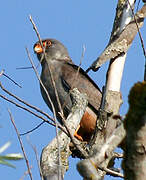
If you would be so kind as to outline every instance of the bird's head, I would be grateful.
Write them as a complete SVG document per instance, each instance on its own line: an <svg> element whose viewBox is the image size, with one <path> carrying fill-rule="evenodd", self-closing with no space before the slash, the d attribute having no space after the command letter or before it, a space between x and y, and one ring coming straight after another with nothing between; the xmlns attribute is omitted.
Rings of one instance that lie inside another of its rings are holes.
<svg viewBox="0 0 146 180"><path fill-rule="evenodd" d="M46 39L42 40L42 43L44 48L45 56L47 61L60 60L64 59L65 60L70 59L68 53L67 49L66 48L62 43L57 40L53 39ZM38 58L41 63L45 60L44 56L43 49L40 43L41 42L36 42L34 46L34 52L36 53Z"/></svg>

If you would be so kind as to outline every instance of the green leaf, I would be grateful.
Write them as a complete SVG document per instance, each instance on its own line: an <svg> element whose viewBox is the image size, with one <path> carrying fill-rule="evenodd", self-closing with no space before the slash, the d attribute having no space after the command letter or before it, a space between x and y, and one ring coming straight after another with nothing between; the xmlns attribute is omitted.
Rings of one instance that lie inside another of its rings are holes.
<svg viewBox="0 0 146 180"><path fill-rule="evenodd" d="M2 157L2 159L9 160L19 160L23 159L23 156L19 153L10 153L12 154L3 155L5 156L0 156L0 160Z"/></svg>
<svg viewBox="0 0 146 180"><path fill-rule="evenodd" d="M4 152L11 144L11 142L9 141L6 143L1 147L0 148L0 153Z"/></svg>
<svg viewBox="0 0 146 180"><path fill-rule="evenodd" d="M0 164L8 166L13 168L17 168L15 166L11 164L6 161L5 161L2 159L0 159Z"/></svg>

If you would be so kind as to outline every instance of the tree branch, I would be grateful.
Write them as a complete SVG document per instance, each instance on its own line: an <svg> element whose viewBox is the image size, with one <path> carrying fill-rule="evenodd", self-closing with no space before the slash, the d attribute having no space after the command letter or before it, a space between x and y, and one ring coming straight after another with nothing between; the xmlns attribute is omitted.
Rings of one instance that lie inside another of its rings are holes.
<svg viewBox="0 0 146 180"><path fill-rule="evenodd" d="M50 144L49 144L43 149L41 157L41 167L43 175L45 180L56 180L58 176L57 177L58 167L58 150L57 141L56 137L55 137ZM74 89L72 93L71 93L73 96L73 98L76 98L72 108L71 112L66 120L66 124L69 129L70 133L73 137L74 132L78 126L83 115L87 105L87 101L85 97L86 96L81 95L79 96L80 93L76 90ZM71 153L69 149L70 138L65 134L61 131L60 131L58 136L60 144L61 162L62 166L59 168L61 168L62 176L63 177L68 168L68 157L69 157ZM78 148L81 142L76 140L76 142L75 142ZM81 150L81 151L85 157L87 153L87 152L83 150Z"/></svg>
<svg viewBox="0 0 146 180"><path fill-rule="evenodd" d="M130 29L130 30L125 28L126 24L130 21L132 13L130 7L128 4L127 0L123 1L119 1L117 10L117 14L121 13L120 20L115 17L115 22L111 38L109 43L101 55L92 65L88 70L91 69L96 71L105 61L111 58L116 58L111 60L108 72L107 74L106 85L103 97L104 102L101 104L104 104L103 109L100 113L99 117L97 121L97 126L95 134L95 138L91 141L90 154L90 158L83 160L78 163L78 169L80 173L85 179L90 180L91 176L98 180L102 179L107 172L102 171L100 167L107 168L108 164L110 160L113 156L113 151L125 137L125 131L119 119L115 119L113 116L118 115L120 106L122 102L121 98L120 89L121 80L123 71L124 63L124 59L123 54L125 54L133 40L130 35L131 31L132 30L137 33L137 29ZM130 0L132 7L135 0ZM102 128L98 128L100 124L104 124ZM135 28L135 22L131 23ZM117 58L121 54L121 59ZM122 9L120 13L118 12ZM115 23L119 23L118 25ZM129 38L128 40L125 38ZM126 14L124 13L129 12ZM121 5L121 9L120 8Z"/></svg>
<svg viewBox="0 0 146 180"><path fill-rule="evenodd" d="M114 40L112 39L107 46L100 56L98 57L96 61L94 61L90 68L87 70L91 69L95 71L98 70L99 67L108 60L111 59L115 58L121 55L126 53L128 50L130 46L138 31L138 30L139 27L139 29L143 26L144 20L144 19L146 16L146 4L144 4L142 8L135 14L136 21L137 22L133 19L130 22L119 35L118 37L114 38ZM137 24L136 26L136 22L138 23ZM138 25L138 28L136 27Z"/></svg>
<svg viewBox="0 0 146 180"><path fill-rule="evenodd" d="M10 111L11 110L8 110L10 118L11 121L15 129L19 142L24 156L24 158L26 162L27 167L29 176L30 176L30 179L33 180L33 179L30 166L29 163L29 162L26 155L22 141L20 137L20 135L16 126L14 120Z"/></svg>
<svg viewBox="0 0 146 180"><path fill-rule="evenodd" d="M125 177L125 179L132 180L142 180L146 179L146 82L142 82L141 84L140 82L135 84L133 88L131 90L129 96L129 110L126 116L125 122L124 124L126 131L126 144L125 148L123 166Z"/></svg>

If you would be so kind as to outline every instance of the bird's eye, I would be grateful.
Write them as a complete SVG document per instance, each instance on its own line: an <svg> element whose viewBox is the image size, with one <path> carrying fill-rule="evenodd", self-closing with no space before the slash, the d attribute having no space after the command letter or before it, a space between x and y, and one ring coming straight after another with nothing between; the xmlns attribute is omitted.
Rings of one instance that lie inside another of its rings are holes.
<svg viewBox="0 0 146 180"><path fill-rule="evenodd" d="M53 45L51 44L53 43L49 40L50 41L46 41L46 45L49 46Z"/></svg>
<svg viewBox="0 0 146 180"><path fill-rule="evenodd" d="M47 41L43 41L43 47L46 48L51 46L52 44L53 43L49 40L45 40Z"/></svg>

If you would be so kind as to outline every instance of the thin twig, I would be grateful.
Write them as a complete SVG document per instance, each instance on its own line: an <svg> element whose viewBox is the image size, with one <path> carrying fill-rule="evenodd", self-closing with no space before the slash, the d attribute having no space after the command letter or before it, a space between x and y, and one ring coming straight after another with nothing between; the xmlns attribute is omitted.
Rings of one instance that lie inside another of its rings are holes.
<svg viewBox="0 0 146 180"><path fill-rule="evenodd" d="M40 127L41 125L45 123L45 121L42 122L34 128L24 133L20 133L20 136L23 136L28 134L34 131Z"/></svg>
<svg viewBox="0 0 146 180"><path fill-rule="evenodd" d="M37 147L33 145L30 140L28 136L27 138L28 142L31 146L35 154L38 167L40 174L41 180L45 180L43 178L42 172L40 166L39 158L38 153L36 148Z"/></svg>
<svg viewBox="0 0 146 180"><path fill-rule="evenodd" d="M21 86L15 81L7 75L4 73L2 74L16 85L21 88L23 87Z"/></svg>
<svg viewBox="0 0 146 180"><path fill-rule="evenodd" d="M20 67L16 68L16 70L27 69L32 69L32 67Z"/></svg>
<svg viewBox="0 0 146 180"><path fill-rule="evenodd" d="M55 108L53 103L46 88L45 87L40 78L36 68L32 60L29 52L27 48L26 47L27 54L33 68L38 80L39 80L39 81L45 92L50 103L52 108L55 121L56 133L58 144L58 160L59 164L58 173L58 180L60 180L61 174L61 168L60 170L61 165L61 161L60 148L59 144L58 131L58 125L56 115ZM37 26L32 25L35 27ZM44 54L45 56L45 51ZM38 31L37 32L38 34Z"/></svg>
<svg viewBox="0 0 146 180"><path fill-rule="evenodd" d="M21 176L19 180L24 180L25 177L28 173L28 169L27 171L25 171L22 177ZM32 169L32 165L30 168Z"/></svg>
<svg viewBox="0 0 146 180"><path fill-rule="evenodd" d="M55 93L57 100L57 102L59 106L60 111L63 117L64 117L63 112L59 98L58 93L56 89L56 87L54 79L50 68L48 64L46 65L48 65L48 69L50 73L51 79L54 87ZM40 44L42 48L45 59L46 59L45 48L42 43L42 41L40 35L36 26L33 20L31 14L29 17L32 24L33 25L33 29L34 29L39 40ZM56 117L56 114L53 102L52 102L50 97L44 85L43 84L43 83L40 82L41 81L39 77L38 79L39 81L41 84L42 85L43 85L43 90L44 89L49 101L51 102L51 104L53 111L54 117ZM31 61L31 65L33 62L28 51L28 49L26 49L27 51L28 56L30 61ZM58 131L57 122L56 125L56 134L58 137ZM34 65L31 66L34 68L36 74L36 67L35 69ZM43 60L43 57L42 58Z"/></svg>
<svg viewBox="0 0 146 180"><path fill-rule="evenodd" d="M5 71L3 69L0 73L0 76L2 76L2 75L9 79L11 81L16 85L21 88L23 87L21 86L17 83L11 78L3 72Z"/></svg>
<svg viewBox="0 0 146 180"><path fill-rule="evenodd" d="M20 102L33 109L42 114L52 121L54 122L54 119L46 113L44 112L40 109L35 106L32 105L28 103L22 99L15 95L11 93L11 92L4 88L4 87L0 82L0 85L1 89L9 95L11 96Z"/></svg>
<svg viewBox="0 0 146 180"><path fill-rule="evenodd" d="M43 116L40 116L28 109L22 106L17 103L16 103L13 101L7 98L2 95L0 95L0 97L1 97L6 100L15 105L18 107L19 107L25 110L26 111L27 111L32 114L46 122L55 127L57 125L53 124L55 123L55 120L50 116L46 113L42 111L42 110L37 107L27 103L27 102L23 100L17 96L13 94L2 86L1 82L0 85L1 89L9 95L13 97L22 103L31 108L42 114L52 121L54 123L52 123L44 118L41 117ZM62 125L58 124L58 126L63 132L67 134L67 133L63 127Z"/></svg>
<svg viewBox="0 0 146 180"><path fill-rule="evenodd" d="M60 101L56 87L52 72L48 64L46 65L48 65L48 69L50 73L51 78L55 93L57 100L57 102L59 106L59 108L63 118L64 118L64 116ZM34 22L31 16L30 15L30 20L33 26L33 28L35 31L40 43L42 48L44 57L41 58L43 59L45 57L46 60L45 48L42 43L42 41L40 37L40 35ZM59 166L60 168L61 166L61 161L60 148L59 144L58 131L58 126L56 122L56 132L58 147L58 157ZM51 104L54 116L55 122L57 118L56 119L56 114L55 110L54 105L51 100L49 95L48 92L46 94ZM60 179L61 175L61 170L59 167L58 171L58 179ZM45 90L46 93L46 89L43 85L43 89Z"/></svg>
<svg viewBox="0 0 146 180"><path fill-rule="evenodd" d="M0 97L11 103L24 110L34 115L40 119L41 119L46 122L50 124L51 123L52 126L54 124L50 122L48 120L43 117L39 115L38 115L32 111L25 107L15 102L0 94Z"/></svg>
<svg viewBox="0 0 146 180"><path fill-rule="evenodd" d="M34 29L39 40L43 50L43 53L45 53L44 49L40 35L34 22L31 15L30 14L29 18L33 26L33 30Z"/></svg>
<svg viewBox="0 0 146 180"><path fill-rule="evenodd" d="M129 0L128 1L128 3L131 9L134 19L138 32L138 33L140 40L143 52L145 59L145 64L144 77L144 81L146 81L146 52L143 39L139 28L138 25L134 12L129 1Z"/></svg>
<svg viewBox="0 0 146 180"><path fill-rule="evenodd" d="M47 123L55 127L56 125L53 123L52 123L43 117L37 114L25 107L15 102L0 94L0 97L9 102L24 110L32 114L40 119L41 119ZM64 127L59 124L58 125L58 126L64 133L68 135L68 134L65 129Z"/></svg>
<svg viewBox="0 0 146 180"><path fill-rule="evenodd" d="M76 81L78 77L78 76L82 63L85 53L86 49L84 45L83 48L81 56L79 65L77 71L76 75L74 79L74 82ZM72 89L74 85L74 83L73 84L71 88Z"/></svg>
<svg viewBox="0 0 146 180"><path fill-rule="evenodd" d="M81 67L82 63L85 53L86 49L84 45L83 44L83 48L81 56L79 65L77 71L76 75L74 79L75 82L76 80L78 75ZM73 86L73 85L72 84L72 86Z"/></svg>
<svg viewBox="0 0 146 180"><path fill-rule="evenodd" d="M115 177L119 177L124 178L124 175L118 172L117 172L105 167L99 167L101 166L98 167L99 169L104 171L110 175L114 176Z"/></svg>
<svg viewBox="0 0 146 180"><path fill-rule="evenodd" d="M43 45L40 35L36 26L33 20L31 15L30 14L29 18L33 26L33 28L39 40L39 42L43 51L43 55L41 60L42 62L42 60L45 56L45 47Z"/></svg>
<svg viewBox="0 0 146 180"><path fill-rule="evenodd" d="M26 155L22 141L20 137L20 135L16 126L13 118L11 113L9 109L8 110L10 118L11 121L15 129L19 142L24 156L24 158L26 162L27 167L29 176L30 176L30 179L33 180L33 179L30 167L29 162Z"/></svg>
<svg viewBox="0 0 146 180"><path fill-rule="evenodd" d="M124 156L124 155L120 153L114 152L113 158L123 158Z"/></svg>

